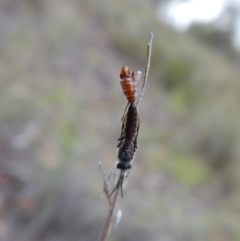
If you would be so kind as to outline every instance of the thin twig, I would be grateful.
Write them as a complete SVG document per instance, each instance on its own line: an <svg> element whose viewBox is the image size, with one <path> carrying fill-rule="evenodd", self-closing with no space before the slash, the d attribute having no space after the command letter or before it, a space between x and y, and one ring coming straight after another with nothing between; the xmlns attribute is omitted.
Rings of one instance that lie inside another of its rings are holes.
<svg viewBox="0 0 240 241"><path fill-rule="evenodd" d="M115 209L117 203L117 199L119 190L119 188L117 188L115 193L114 194L113 201L108 204L110 204L109 208L109 212L103 229L102 235L100 241L105 241L110 233L111 229L111 228L116 225L112 225L115 224L114 219L113 221L113 217ZM109 196L108 197L109 199Z"/></svg>
<svg viewBox="0 0 240 241"><path fill-rule="evenodd" d="M142 72L143 71L137 71L137 73L135 77L136 83L137 89L138 87L140 80Z"/></svg>
<svg viewBox="0 0 240 241"><path fill-rule="evenodd" d="M139 107L140 101L141 101L144 94L145 89L148 76L150 65L151 54L152 48L153 34L151 31L150 38L150 39L148 43L147 54L147 58L145 68L144 80L143 81L142 90L139 98L137 102L136 106Z"/></svg>
<svg viewBox="0 0 240 241"><path fill-rule="evenodd" d="M107 177L102 168L102 165L99 161L99 166L102 176L104 184L104 192L106 196L109 203L109 211L103 230L100 241L106 241L107 238L113 226L116 226L119 221L121 217L121 212L120 210L116 211L117 202L119 190L121 185L118 186L115 191L113 197L109 194L111 193L109 189L110 185L109 186L109 182L114 182L114 180L112 180L112 174L116 174L116 168L113 170L111 172ZM153 37L153 33L150 34L150 39L148 43L147 54L147 58L143 83L141 93L136 105L137 107L138 108L144 93L147 80L150 66L150 62L152 46ZM139 73L139 79L141 74L142 73Z"/></svg>
<svg viewBox="0 0 240 241"><path fill-rule="evenodd" d="M103 190L106 196L109 203L110 205L111 203L111 202L109 194L110 192L109 187L109 183L108 179L111 174L111 172L108 176L107 178L105 171L104 173L102 166L102 163L99 161L98 163L100 171L102 176L103 182Z"/></svg>

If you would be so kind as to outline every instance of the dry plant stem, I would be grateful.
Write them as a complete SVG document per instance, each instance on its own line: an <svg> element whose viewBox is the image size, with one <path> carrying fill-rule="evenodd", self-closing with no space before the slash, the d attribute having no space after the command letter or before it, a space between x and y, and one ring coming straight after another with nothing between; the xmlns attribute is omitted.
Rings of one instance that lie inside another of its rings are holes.
<svg viewBox="0 0 240 241"><path fill-rule="evenodd" d="M103 172L102 163L100 162L98 162L99 167L102 177L104 185L103 190L106 196L109 203L110 205L111 203L111 202L109 194L110 193L109 188L109 184L108 179L104 171ZM110 173L108 177L112 174Z"/></svg>
<svg viewBox="0 0 240 241"><path fill-rule="evenodd" d="M108 176L107 176L103 170L101 162L98 162L99 167L104 183L104 189L103 189L108 201L109 205L109 211L107 219L103 230L102 235L100 240L103 241L105 241L107 238L111 230L111 229L114 225L114 220L113 218L118 196L119 188L117 188L115 194L114 192L113 200L111 200L110 192L109 187L109 182L112 175L114 171L116 171L115 167Z"/></svg>
<svg viewBox="0 0 240 241"><path fill-rule="evenodd" d="M148 43L147 54L147 58L145 68L145 72L143 81L142 90L139 98L136 105L137 107L138 108L142 98L144 94L146 84L148 76L150 65L151 54L152 48L153 34L151 31L150 38L150 39Z"/></svg>
<svg viewBox="0 0 240 241"><path fill-rule="evenodd" d="M109 212L104 227L100 241L106 241L107 238L110 233L111 229L113 225L113 217L117 203L118 195L120 186L117 188L115 192L112 201L111 198L109 188L109 183L106 177L106 175L103 171L102 168L101 163L99 163L100 171L101 171L104 182L104 192L106 195L107 199L109 203ZM147 59L145 68L145 72L143 82L141 93L139 98L136 104L136 105L138 109L139 105L144 93L147 80L150 66L150 62L152 46L153 37L153 33L150 34L150 39L148 43L147 54ZM110 173L109 177L111 175Z"/></svg>
<svg viewBox="0 0 240 241"><path fill-rule="evenodd" d="M115 193L114 194L113 201L109 203L109 211L106 222L105 223L102 235L100 241L105 241L110 233L111 229L113 225L113 216L115 209L115 205L116 207L117 200L119 189L120 188L117 188ZM108 199L110 198L108 197L107 197Z"/></svg>

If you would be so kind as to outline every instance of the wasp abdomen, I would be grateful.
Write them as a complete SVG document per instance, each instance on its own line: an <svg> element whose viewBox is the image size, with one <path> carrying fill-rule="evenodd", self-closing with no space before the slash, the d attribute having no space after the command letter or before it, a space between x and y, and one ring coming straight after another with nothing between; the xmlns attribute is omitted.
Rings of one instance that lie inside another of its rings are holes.
<svg viewBox="0 0 240 241"><path fill-rule="evenodd" d="M120 74L120 78L122 79L120 82L122 88L124 93L127 98L129 102L129 103L133 104L135 102L136 96L136 92L137 88L135 78L135 74L133 71L131 74L130 68L129 70L128 66L122 66L121 72Z"/></svg>

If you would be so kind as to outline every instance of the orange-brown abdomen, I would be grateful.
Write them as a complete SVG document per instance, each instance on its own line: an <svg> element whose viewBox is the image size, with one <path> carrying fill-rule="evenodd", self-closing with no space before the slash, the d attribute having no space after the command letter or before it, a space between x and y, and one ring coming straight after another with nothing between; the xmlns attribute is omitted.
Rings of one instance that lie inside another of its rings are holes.
<svg viewBox="0 0 240 241"><path fill-rule="evenodd" d="M120 82L122 88L124 93L127 98L129 102L129 103L133 104L135 100L136 96L136 92L137 86L136 88L135 74L133 71L131 74L130 68L129 70L128 66L122 66L121 73L120 72L120 77L122 80Z"/></svg>

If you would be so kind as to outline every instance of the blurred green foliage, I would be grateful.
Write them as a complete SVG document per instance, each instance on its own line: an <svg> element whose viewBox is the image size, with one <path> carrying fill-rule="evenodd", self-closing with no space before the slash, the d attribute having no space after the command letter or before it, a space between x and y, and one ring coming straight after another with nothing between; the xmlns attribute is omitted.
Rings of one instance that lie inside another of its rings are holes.
<svg viewBox="0 0 240 241"><path fill-rule="evenodd" d="M205 181L206 181L206 177L209 175L207 166L206 166L204 162L195 155L194 156L179 154L178 155L172 156L169 161L170 170L174 176L178 179L184 184L191 188L191 187L195 187L195 185L200 184Z"/></svg>

